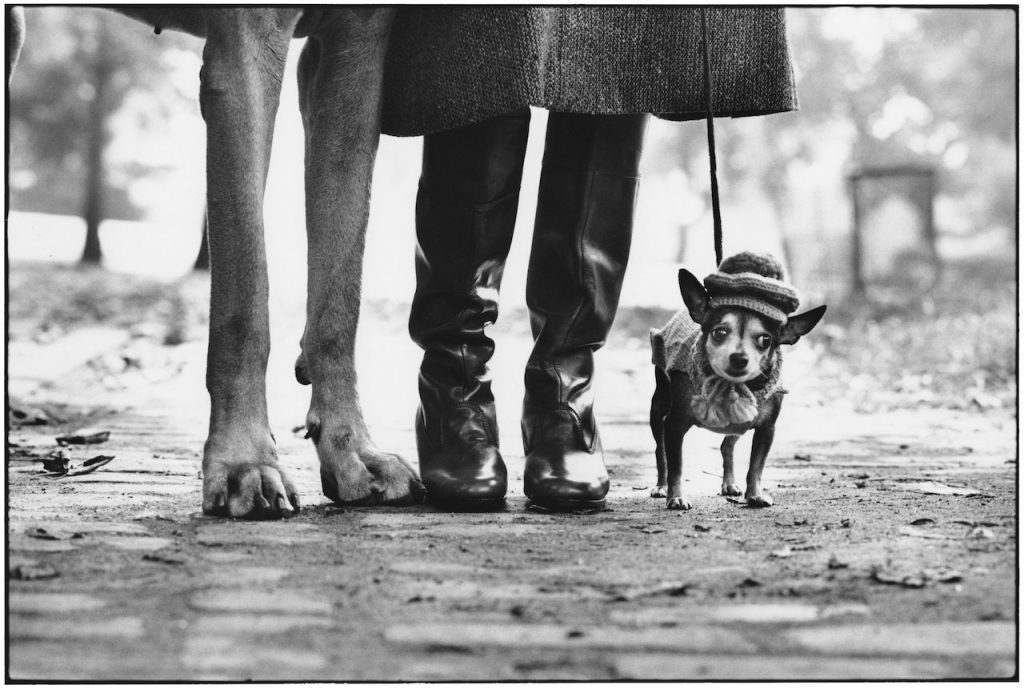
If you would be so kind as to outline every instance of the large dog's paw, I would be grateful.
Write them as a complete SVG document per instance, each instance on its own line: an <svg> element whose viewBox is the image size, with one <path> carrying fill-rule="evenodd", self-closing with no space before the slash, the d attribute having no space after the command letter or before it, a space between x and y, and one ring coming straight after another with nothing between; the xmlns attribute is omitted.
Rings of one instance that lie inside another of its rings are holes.
<svg viewBox="0 0 1024 689"><path fill-rule="evenodd" d="M728 482L723 482L721 489L721 495L726 496L738 496L743 493L742 489L736 483Z"/></svg>
<svg viewBox="0 0 1024 689"><path fill-rule="evenodd" d="M321 481L325 496L338 504L355 505L412 505L422 501L427 491L414 470L400 456L369 451L358 453L354 451L343 451L326 460L321 456Z"/></svg>
<svg viewBox="0 0 1024 689"><path fill-rule="evenodd" d="M307 422L308 435L314 440L320 461L320 474L324 495L336 503L348 505L409 505L421 502L427 492L414 469L400 456L377 451L368 440L349 430L327 428L312 416Z"/></svg>
<svg viewBox="0 0 1024 689"><path fill-rule="evenodd" d="M204 463L203 488L203 512L210 515L254 519L274 519L291 516L299 511L300 507L297 491L276 462L252 463L232 462L208 458Z"/></svg>
<svg viewBox="0 0 1024 689"><path fill-rule="evenodd" d="M667 485L659 485L652 489L650 493L650 497L658 498L662 498L667 497Z"/></svg>
<svg viewBox="0 0 1024 689"><path fill-rule="evenodd" d="M672 510L688 510L692 509L692 503L684 497L670 497L667 501L667 509Z"/></svg>
<svg viewBox="0 0 1024 689"><path fill-rule="evenodd" d="M748 492L745 497L747 505L750 507L758 508L771 507L774 503L773 498L767 493L760 491L753 493Z"/></svg>

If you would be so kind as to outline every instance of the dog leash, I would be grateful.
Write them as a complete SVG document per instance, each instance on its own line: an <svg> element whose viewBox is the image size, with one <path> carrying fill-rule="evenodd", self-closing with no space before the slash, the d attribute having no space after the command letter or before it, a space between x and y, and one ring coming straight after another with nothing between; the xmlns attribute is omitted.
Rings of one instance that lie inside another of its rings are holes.
<svg viewBox="0 0 1024 689"><path fill-rule="evenodd" d="M701 16L703 36L702 48L704 72L705 97L707 110L707 133L709 154L712 204L714 232L714 244L716 259L716 266L721 264L723 257L723 240L721 214L717 176L717 167L714 132L714 115L712 97L713 92L709 53L709 34L707 20L707 8L701 7Z"/></svg>

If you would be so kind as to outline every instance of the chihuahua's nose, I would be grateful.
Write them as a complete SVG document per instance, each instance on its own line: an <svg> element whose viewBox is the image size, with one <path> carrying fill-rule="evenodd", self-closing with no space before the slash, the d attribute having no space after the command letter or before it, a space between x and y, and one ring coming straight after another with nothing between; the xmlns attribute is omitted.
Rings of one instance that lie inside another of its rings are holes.
<svg viewBox="0 0 1024 689"><path fill-rule="evenodd" d="M748 357L742 353L732 353L729 359L731 367L735 369L742 369L746 367L748 363Z"/></svg>

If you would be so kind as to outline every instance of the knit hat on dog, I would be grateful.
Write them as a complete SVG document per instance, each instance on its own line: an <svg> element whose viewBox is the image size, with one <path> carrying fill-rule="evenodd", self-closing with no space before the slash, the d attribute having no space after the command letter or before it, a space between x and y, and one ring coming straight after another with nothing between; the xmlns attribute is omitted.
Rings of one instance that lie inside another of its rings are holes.
<svg viewBox="0 0 1024 689"><path fill-rule="evenodd" d="M782 267L778 260L769 255L743 252L723 260L716 272L707 276L704 281L709 297L708 305L711 309L730 306L748 309L780 323L786 323L790 314L797 310L800 300L796 289L785 281Z"/></svg>

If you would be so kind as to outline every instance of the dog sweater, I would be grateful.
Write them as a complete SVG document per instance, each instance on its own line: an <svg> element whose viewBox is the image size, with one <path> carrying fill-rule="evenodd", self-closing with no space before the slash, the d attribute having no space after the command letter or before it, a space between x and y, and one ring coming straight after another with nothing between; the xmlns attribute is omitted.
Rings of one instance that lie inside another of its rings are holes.
<svg viewBox="0 0 1024 689"><path fill-rule="evenodd" d="M701 329L684 309L676 313L662 329L651 329L652 363L667 375L674 370L689 376L694 393L691 399L691 407L698 426L721 433L738 434L749 429L756 418L761 404L777 392L787 392L779 384L782 356L778 349L771 356L769 373L748 383L733 383L716 375L711 367L703 344Z"/></svg>

